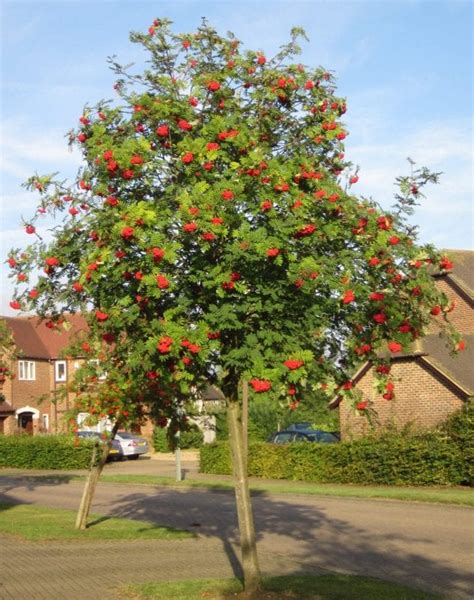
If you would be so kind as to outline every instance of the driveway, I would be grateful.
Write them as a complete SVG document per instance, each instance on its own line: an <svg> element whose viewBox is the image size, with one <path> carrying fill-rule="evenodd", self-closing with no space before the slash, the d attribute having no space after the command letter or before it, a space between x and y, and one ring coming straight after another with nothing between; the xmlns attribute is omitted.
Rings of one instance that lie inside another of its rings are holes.
<svg viewBox="0 0 474 600"><path fill-rule="evenodd" d="M253 502L262 570L269 574L334 571L372 576L440 593L449 600L472 598L473 510L465 507L407 502L271 494L254 492ZM232 492L191 489L187 490L153 486L99 483L93 507L94 512L147 520L196 532L198 539L164 542L34 543L2 539L2 584L0 598L7 600L31 597L37 600L113 598L112 583L197 577L224 577L240 574L238 558L239 554L234 498ZM5 475L0 478L0 501L29 503L77 509L83 485L63 475L50 482ZM135 468L135 464L152 467L155 461L112 466L109 472Z"/></svg>

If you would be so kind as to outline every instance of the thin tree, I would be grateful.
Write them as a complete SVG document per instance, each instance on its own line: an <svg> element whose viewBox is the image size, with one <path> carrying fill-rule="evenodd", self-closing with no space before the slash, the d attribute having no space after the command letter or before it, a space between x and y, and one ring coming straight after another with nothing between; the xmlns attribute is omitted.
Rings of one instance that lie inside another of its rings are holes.
<svg viewBox="0 0 474 600"><path fill-rule="evenodd" d="M86 107L69 139L82 148L83 166L72 186L60 182L54 176L34 177L27 184L40 193L40 212L65 215L48 246L39 240L22 254L12 252L14 276L39 266L44 270L35 287L15 296L13 308L32 308L54 320L63 311L84 311L90 325L90 339L106 370L114 374L120 400L112 409L123 420L145 406L173 432L184 426L185 417L173 408L195 388L210 382L218 385L226 397L245 585L252 594L261 584L246 467L238 391L247 380L251 396L266 394L295 403L312 385L348 397L358 411L368 408L352 395L351 368L362 359L373 359L381 392L392 387L389 358L400 353L422 334L434 310L440 323L447 326L448 300L434 288L430 270L449 268L449 260L430 246L418 247L405 215L421 196L421 185L438 178L423 168L400 180L400 197L394 212L383 211L376 203L352 194L358 175L344 159L345 128L341 120L347 102L336 96L333 75L323 68L311 68L295 62L301 29L292 29L290 41L271 59L262 51L244 50L234 35L221 36L205 22L192 34L173 34L169 20L156 20L146 33L131 33L131 41L140 44L149 55L144 71L109 61L118 78L115 87L119 100ZM34 234L34 221L25 225ZM103 403L96 409L105 414Z"/></svg>

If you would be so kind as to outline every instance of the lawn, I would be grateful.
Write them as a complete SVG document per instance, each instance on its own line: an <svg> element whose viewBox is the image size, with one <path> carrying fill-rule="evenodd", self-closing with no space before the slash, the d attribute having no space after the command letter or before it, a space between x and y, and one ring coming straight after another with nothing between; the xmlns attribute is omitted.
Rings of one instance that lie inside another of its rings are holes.
<svg viewBox="0 0 474 600"><path fill-rule="evenodd" d="M332 574L319 576L305 575L264 578L264 590L252 596L243 594L241 582L237 579L219 580L199 580L153 583L125 586L119 590L120 597L135 600L222 600L232 598L236 600L375 600L441 600L440 596L388 582L366 577Z"/></svg>
<svg viewBox="0 0 474 600"><path fill-rule="evenodd" d="M76 511L21 504L17 505L4 503L0 503L0 533L12 535L28 540L37 541L68 540L140 540L151 539L166 540L195 537L192 533L167 527L158 526L152 523L121 518L114 518L94 514L90 515L88 528L83 531L74 529Z"/></svg>
<svg viewBox="0 0 474 600"><path fill-rule="evenodd" d="M442 503L474 506L474 489L457 487L417 487L335 484L318 484L289 481L280 481L250 482L250 489L261 492L285 494L285 493L296 494L375 499L385 499L437 503ZM109 483L157 485L184 488L202 488L222 490L234 490L233 481L228 480L202 479L188 479L178 482L173 478L160 476L119 474L115 475L102 474L100 482Z"/></svg>
<svg viewBox="0 0 474 600"><path fill-rule="evenodd" d="M296 494L339 497L394 500L462 505L467 506L474 506L474 489L470 487L424 486L417 487L411 486L356 485L350 484L324 484L284 480L262 480L252 479L250 483L250 489L259 492L285 494ZM100 479L101 483L113 483L129 485L135 484L174 487L181 489L200 488L219 490L234 490L234 484L230 477L220 479L212 477L189 478L178 483L174 477L154 475L112 474L103 473ZM69 481L84 481L85 477L81 475L64 475L59 471L55 474L28 474L24 471L18 474L18 470L6 469L0 469L0 476L19 477L23 480L28 479L47 482L59 482L63 479Z"/></svg>

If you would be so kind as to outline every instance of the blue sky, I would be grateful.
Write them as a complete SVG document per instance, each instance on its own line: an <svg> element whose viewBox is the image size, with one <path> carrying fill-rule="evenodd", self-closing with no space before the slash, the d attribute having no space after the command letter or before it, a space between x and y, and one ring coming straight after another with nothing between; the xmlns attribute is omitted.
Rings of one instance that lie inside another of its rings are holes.
<svg viewBox="0 0 474 600"><path fill-rule="evenodd" d="M68 0L44 1L1 0L0 225L0 314L11 314L8 304L12 294L4 260L10 247L26 245L30 240L21 227L21 218L33 214L36 198L19 187L30 174L59 171L66 176L73 176L80 162L78 152L69 153L65 133L76 124L85 103L112 97L114 79L106 64L107 56L115 54L121 63L140 61L142 54L128 40L129 30L146 30L156 16L172 18L176 32L194 31L204 15L219 32L233 31L248 47L270 55L288 40L289 29L296 24L304 27L311 41L303 44L302 62L333 70L338 78L338 94L348 98L348 110L344 120L351 135L346 140L346 158L361 166L358 193L372 197L387 208L392 202L395 176L407 173L406 157L443 174L440 185L432 188L413 219L420 227L420 239L443 248L473 248L473 145L472 140L473 76L472 1L397 0L329 1L270 0L261 2L176 0L172 1L108 0Z"/></svg>

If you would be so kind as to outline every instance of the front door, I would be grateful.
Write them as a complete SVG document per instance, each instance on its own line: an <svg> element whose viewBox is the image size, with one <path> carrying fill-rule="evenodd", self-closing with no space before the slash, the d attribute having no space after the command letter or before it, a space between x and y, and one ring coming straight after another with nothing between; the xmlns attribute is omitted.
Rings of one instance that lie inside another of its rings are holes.
<svg viewBox="0 0 474 600"><path fill-rule="evenodd" d="M33 413L24 412L19 415L19 427L21 432L29 435L33 435Z"/></svg>

